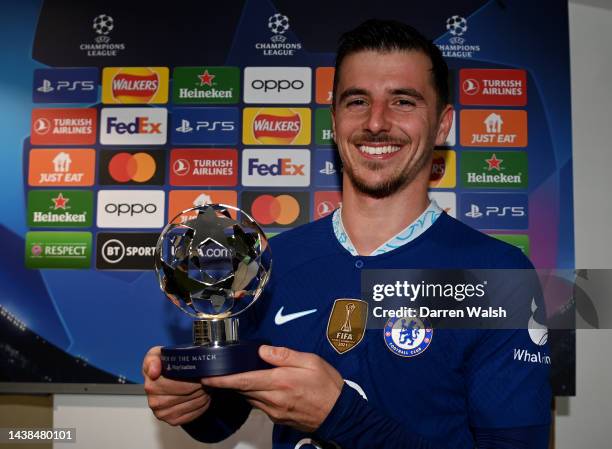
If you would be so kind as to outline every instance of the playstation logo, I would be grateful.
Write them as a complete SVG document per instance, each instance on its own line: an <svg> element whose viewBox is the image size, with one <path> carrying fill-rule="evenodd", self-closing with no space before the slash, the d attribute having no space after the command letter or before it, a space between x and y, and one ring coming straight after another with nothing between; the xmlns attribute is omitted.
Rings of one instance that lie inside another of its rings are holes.
<svg viewBox="0 0 612 449"><path fill-rule="evenodd" d="M47 93L51 92L55 90L52 86L50 81L44 78L43 83L39 88L38 86L37 91L43 93Z"/></svg>
<svg viewBox="0 0 612 449"><path fill-rule="evenodd" d="M477 205L473 204L472 203L470 211L465 214L467 217L472 218L479 218L483 215L480 211L479 207Z"/></svg>
<svg viewBox="0 0 612 449"><path fill-rule="evenodd" d="M323 169L319 170L319 173L327 175L332 175L336 173L333 162L329 161L327 161L325 162L325 166Z"/></svg>
<svg viewBox="0 0 612 449"><path fill-rule="evenodd" d="M183 119L182 118L180 127L176 128L176 131L182 133L189 133L193 131L193 127L192 129L190 122L187 120Z"/></svg>

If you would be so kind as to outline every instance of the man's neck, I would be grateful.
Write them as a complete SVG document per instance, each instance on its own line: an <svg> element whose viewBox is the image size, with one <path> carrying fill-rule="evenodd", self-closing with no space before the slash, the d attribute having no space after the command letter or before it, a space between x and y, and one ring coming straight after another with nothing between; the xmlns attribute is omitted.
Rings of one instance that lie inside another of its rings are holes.
<svg viewBox="0 0 612 449"><path fill-rule="evenodd" d="M357 252L361 255L369 255L381 245L397 234L409 225L423 213L430 203L427 193L427 183L415 181L403 189L388 197L377 199L356 191L345 175L343 182L342 215L342 223Z"/></svg>

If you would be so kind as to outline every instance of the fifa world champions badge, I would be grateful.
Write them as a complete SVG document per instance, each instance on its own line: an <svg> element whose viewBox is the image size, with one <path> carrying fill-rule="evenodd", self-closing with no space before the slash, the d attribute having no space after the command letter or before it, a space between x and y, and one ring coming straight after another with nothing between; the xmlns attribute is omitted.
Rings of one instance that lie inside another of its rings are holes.
<svg viewBox="0 0 612 449"><path fill-rule="evenodd" d="M384 340L387 347L393 353L402 357L413 357L422 353L428 348L431 343L433 335L433 328L427 319L413 318L408 317L406 318L390 318L385 325L383 331Z"/></svg>
<svg viewBox="0 0 612 449"><path fill-rule="evenodd" d="M365 333L367 317L368 305L365 301L354 299L336 299L332 308L328 322L327 333L327 339L334 349L340 354L350 351L362 341Z"/></svg>

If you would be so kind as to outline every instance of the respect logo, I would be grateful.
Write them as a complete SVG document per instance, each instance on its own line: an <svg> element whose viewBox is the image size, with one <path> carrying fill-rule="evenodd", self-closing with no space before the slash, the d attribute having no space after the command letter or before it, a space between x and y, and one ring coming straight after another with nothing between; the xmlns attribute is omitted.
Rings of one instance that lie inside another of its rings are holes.
<svg viewBox="0 0 612 449"><path fill-rule="evenodd" d="M105 104L163 104L168 102L169 70L167 67L129 67L125 68L109 67L103 68L102 87L102 102Z"/></svg>
<svg viewBox="0 0 612 449"><path fill-rule="evenodd" d="M306 145L310 144L311 116L311 112L309 108L245 108L243 112L243 143L253 145Z"/></svg>

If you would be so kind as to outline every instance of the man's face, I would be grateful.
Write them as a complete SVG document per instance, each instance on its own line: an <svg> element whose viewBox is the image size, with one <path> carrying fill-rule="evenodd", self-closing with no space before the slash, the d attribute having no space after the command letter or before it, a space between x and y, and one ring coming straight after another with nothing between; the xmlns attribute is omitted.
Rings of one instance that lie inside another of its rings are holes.
<svg viewBox="0 0 612 449"><path fill-rule="evenodd" d="M430 59L420 51L395 51L384 53L372 51L363 51L347 56L342 62L333 111L333 124L335 140L338 147L346 175L357 190L375 198L383 198L401 190L416 179L420 182L428 183L432 148L444 143L452 122L452 108L447 105L439 115L437 104L437 97L432 80Z"/></svg>

